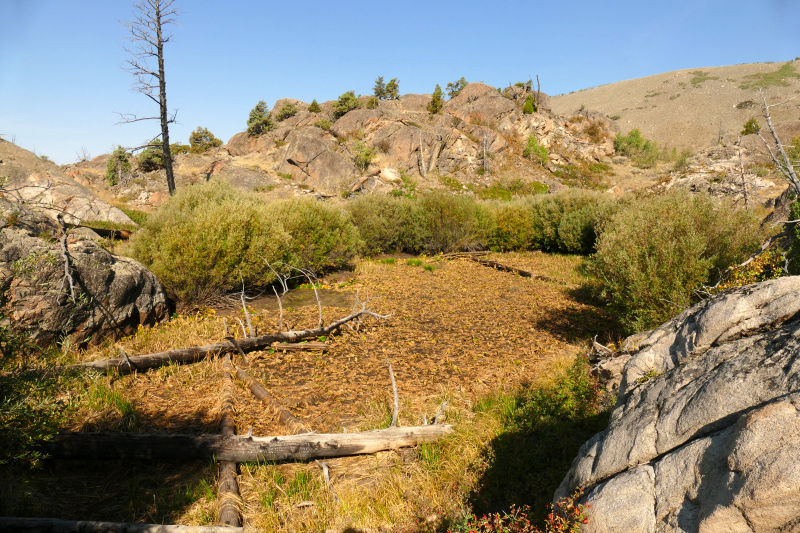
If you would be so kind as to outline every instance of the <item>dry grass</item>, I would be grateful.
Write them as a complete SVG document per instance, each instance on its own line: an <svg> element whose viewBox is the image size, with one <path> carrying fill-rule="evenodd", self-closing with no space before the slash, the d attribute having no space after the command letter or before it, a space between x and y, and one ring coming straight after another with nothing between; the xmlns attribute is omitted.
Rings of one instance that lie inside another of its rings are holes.
<svg viewBox="0 0 800 533"><path fill-rule="evenodd" d="M329 460L333 493L323 480L321 468L315 463L241 464L240 483L247 523L266 531L330 530L431 529L464 512L466 502L487 467L486 447L503 427L498 414L476 412L473 405L481 398L511 393L523 382L551 379L563 371L562 359L574 355L583 340L608 327L609 318L578 295L580 258L537 253L493 254L492 259L542 275L550 281L533 280L497 271L466 260L445 261L424 257L422 266L364 261L357 266L354 283L329 292L330 306L324 309L327 322L350 312L338 302L358 292L363 299L368 292L375 311L394 314L389 321L369 320L357 334L346 330L328 339L329 352L258 352L250 354L250 372L304 422L317 431L359 431L389 425L391 395L385 357L392 359L401 399L400 426L417 425L432 418L443 400L448 400L445 422L454 424L455 433L443 441L416 449ZM156 464L109 462L87 468L76 463L47 463L43 472L14 471L3 478L3 514L85 519L209 524L216 518L216 468L208 463ZM220 361L209 360L193 365L172 365L141 375L76 377L63 398L73 405L68 426L71 430L212 433L218 432L218 399L222 386ZM156 328L142 328L136 335L89 351L65 356L63 361L114 358L121 347L131 355L216 342L239 326L234 313L207 310L182 316ZM239 383L236 396L237 433L283 434L284 430ZM294 329L316 325L317 308L288 302L285 319ZM279 316L274 306L253 304L253 322L259 334L274 330ZM20 492L19 487L36 485L37 491ZM38 501L53 501L45 508Z"/></svg>

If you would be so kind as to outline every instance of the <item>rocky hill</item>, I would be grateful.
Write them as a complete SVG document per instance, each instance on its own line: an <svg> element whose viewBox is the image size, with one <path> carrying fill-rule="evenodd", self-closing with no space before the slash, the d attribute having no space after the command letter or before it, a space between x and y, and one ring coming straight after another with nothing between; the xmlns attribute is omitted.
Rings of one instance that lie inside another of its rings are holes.
<svg viewBox="0 0 800 533"><path fill-rule="evenodd" d="M358 191L404 191L430 189L444 189L476 195L496 184L539 190L581 184L582 177L561 171L562 166L584 170L589 177L603 178L610 166L597 167L597 177L588 167L598 163L610 164L617 125L603 115L586 111L570 118L550 113L549 98L544 93L538 94L539 112L524 114L523 105L530 91L513 85L502 92L488 85L473 83L465 87L457 96L445 102L441 114L431 114L426 110L432 96L408 94L396 99L369 103L369 97L360 97L361 107L336 118L333 101L321 103L319 112L308 112L309 103L288 99L277 100L272 110L273 118L287 104L293 104L297 113L277 123L273 130L255 137L243 132L233 136L225 145L202 154L177 155L175 169L177 188L221 176L239 186L275 197L310 194L326 197L346 195ZM133 172L109 189L104 180L106 155L93 161L64 166L66 173L84 185L106 190L118 199L142 208L160 203L165 197L164 172ZM548 151L544 161L522 155L531 136Z"/></svg>
<svg viewBox="0 0 800 533"><path fill-rule="evenodd" d="M709 148L722 142L733 144L747 119L761 114L761 102L757 90L761 87L770 104L794 98L800 90L800 60L784 63L760 63L673 71L637 79L628 80L557 96L551 99L553 111L557 114L569 114L584 106L614 118L624 133L638 127L645 137L656 140L661 145L680 149L689 148L696 152ZM799 101L795 100L784 106L773 108L771 112L783 138L789 139L800 134Z"/></svg>

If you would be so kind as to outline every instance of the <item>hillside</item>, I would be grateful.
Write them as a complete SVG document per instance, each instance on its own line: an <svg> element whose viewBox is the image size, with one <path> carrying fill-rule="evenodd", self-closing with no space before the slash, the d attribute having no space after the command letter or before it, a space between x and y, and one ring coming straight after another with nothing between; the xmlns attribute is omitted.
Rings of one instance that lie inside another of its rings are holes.
<svg viewBox="0 0 800 533"><path fill-rule="evenodd" d="M551 98L554 114L571 114L583 106L614 118L624 134L635 128L640 128L645 137L656 140L661 145L680 149L689 148L696 152L718 144L720 137L724 142L733 143L747 119L761 114L758 88L763 88L770 104L789 99L800 93L800 60L785 63L760 63L673 71L637 79L627 80ZM771 110L775 124L780 126L781 136L788 139L800 133L799 100Z"/></svg>

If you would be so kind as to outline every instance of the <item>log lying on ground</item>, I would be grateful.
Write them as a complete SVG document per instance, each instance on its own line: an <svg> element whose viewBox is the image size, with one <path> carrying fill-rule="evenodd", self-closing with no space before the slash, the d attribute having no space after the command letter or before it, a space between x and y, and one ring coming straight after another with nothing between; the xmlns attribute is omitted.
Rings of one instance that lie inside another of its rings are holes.
<svg viewBox="0 0 800 533"><path fill-rule="evenodd" d="M159 460L215 459L234 462L303 460L373 453L432 442L451 433L452 425L428 425L399 428L392 428L354 433L326 434L309 434L285 436L262 437L205 435L180 435L124 433L70 433L57 435L52 442L40 443L36 448L56 459L105 460L136 459Z"/></svg>
<svg viewBox="0 0 800 533"><path fill-rule="evenodd" d="M242 503L237 480L237 467L236 462L228 461L219 461L219 482L218 493L220 502L219 506L218 523L236 527L242 526L239 510ZM221 413L221 436L230 437L235 435L234 402L233 394L234 386L231 374L232 368L230 355L227 355L223 364L223 393Z"/></svg>
<svg viewBox="0 0 800 533"><path fill-rule="evenodd" d="M58 367L57 371L76 369L88 369L104 372L116 370L120 373L129 373L133 371L142 371L163 366L172 362L183 363L193 363L201 361L207 357L235 351L234 345L228 341L209 345L172 350L151 354L111 359ZM317 328L277 333L259 337L237 339L238 345L245 351L250 351L264 349L275 342L295 342L305 339L327 336L348 322L358 319L363 316L371 316L379 318L389 318L366 309L362 309L334 322L327 326Z"/></svg>
<svg viewBox="0 0 800 533"><path fill-rule="evenodd" d="M8 518L0 517L0 531L6 531L20 533L102 533L110 532L129 533L243 533L246 528L238 527L168 525L110 522L88 521L73 521L44 518Z"/></svg>
<svg viewBox="0 0 800 533"><path fill-rule="evenodd" d="M259 382L248 373L241 369L237 369L236 373L237 377L245 383L252 393L268 407L272 415L277 416L281 424L285 426L293 434L308 433L309 429L305 426L287 409Z"/></svg>
<svg viewBox="0 0 800 533"><path fill-rule="evenodd" d="M481 259L477 257L469 257L474 261L479 263L485 266L487 266L503 271L515 273L523 277L533 277L533 273L526 271L513 267L508 266L494 261L485 259Z"/></svg>

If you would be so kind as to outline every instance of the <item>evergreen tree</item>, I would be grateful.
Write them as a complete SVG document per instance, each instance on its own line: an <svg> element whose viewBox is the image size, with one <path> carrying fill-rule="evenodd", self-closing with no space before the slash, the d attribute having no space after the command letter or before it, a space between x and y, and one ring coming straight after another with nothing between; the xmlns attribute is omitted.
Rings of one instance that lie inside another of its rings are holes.
<svg viewBox="0 0 800 533"><path fill-rule="evenodd" d="M213 147L217 147L222 145L222 141L214 136L207 128L198 127L190 134L189 141L191 153L202 153L207 151Z"/></svg>
<svg viewBox="0 0 800 533"><path fill-rule="evenodd" d="M455 97L469 84L463 76L461 79L454 82L448 83L446 90L450 99Z"/></svg>
<svg viewBox="0 0 800 533"><path fill-rule="evenodd" d="M393 77L386 85L386 90L384 99L399 99L399 79Z"/></svg>
<svg viewBox="0 0 800 533"><path fill-rule="evenodd" d="M130 172L131 167L126 150L121 146L118 145L117 149L114 150L107 162L106 169L106 178L108 183L112 186L116 185L123 174Z"/></svg>
<svg viewBox="0 0 800 533"><path fill-rule="evenodd" d="M375 84L373 88L373 95L380 99L385 99L387 93L387 89L383 76L379 76L375 81Z"/></svg>
<svg viewBox="0 0 800 533"><path fill-rule="evenodd" d="M308 111L313 113L317 113L321 112L321 108L317 102L315 98L308 107Z"/></svg>
<svg viewBox="0 0 800 533"><path fill-rule="evenodd" d="M523 114L531 114L537 112L537 108L534 102L533 95L529 94L526 99L523 109Z"/></svg>
<svg viewBox="0 0 800 533"><path fill-rule="evenodd" d="M432 99L427 106L427 109L430 114L436 114L441 113L443 105L443 92L439 84L437 84L433 93Z"/></svg>
<svg viewBox="0 0 800 533"><path fill-rule="evenodd" d="M265 101L261 100L251 111L247 123L247 131L250 136L256 136L269 131L274 127L272 120L267 109L267 105Z"/></svg>
<svg viewBox="0 0 800 533"><path fill-rule="evenodd" d="M361 107L361 103L353 90L351 90L341 95L333 106L333 115L336 120L350 111Z"/></svg>

